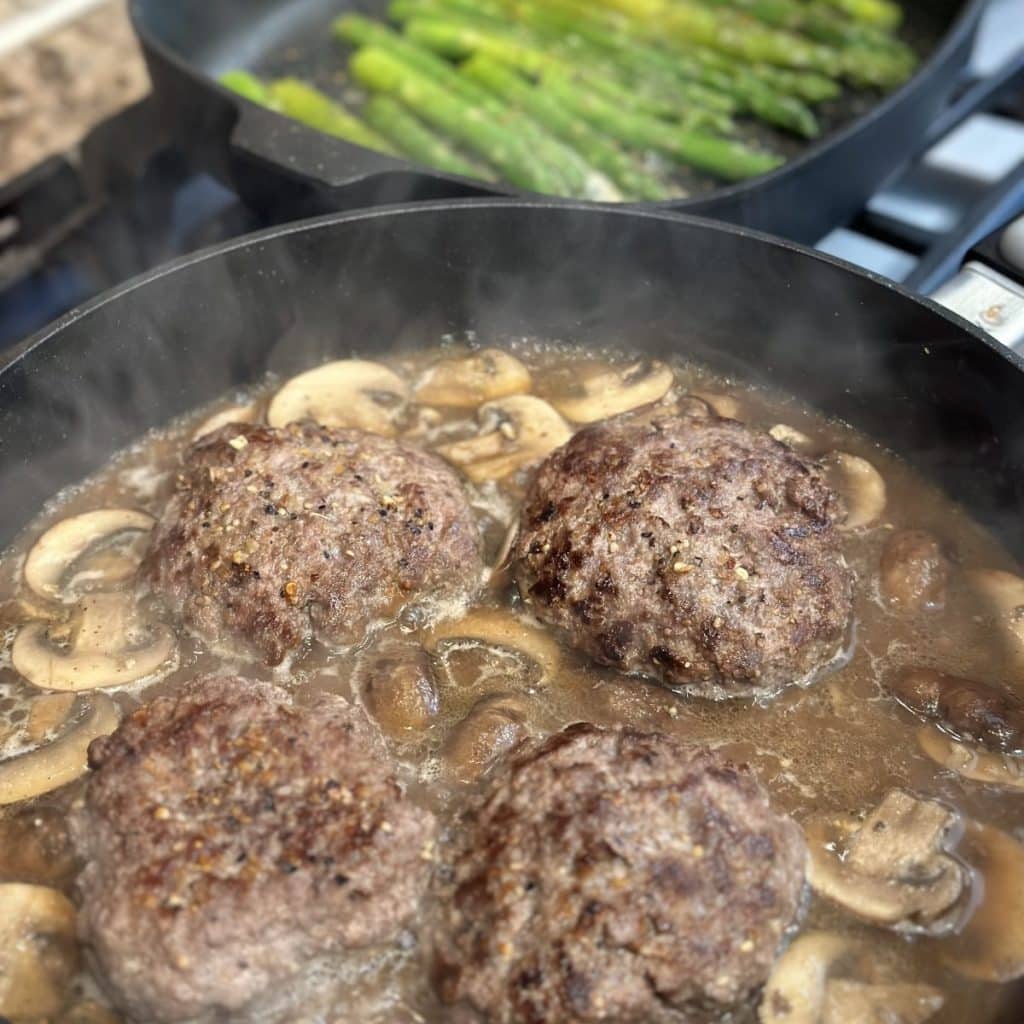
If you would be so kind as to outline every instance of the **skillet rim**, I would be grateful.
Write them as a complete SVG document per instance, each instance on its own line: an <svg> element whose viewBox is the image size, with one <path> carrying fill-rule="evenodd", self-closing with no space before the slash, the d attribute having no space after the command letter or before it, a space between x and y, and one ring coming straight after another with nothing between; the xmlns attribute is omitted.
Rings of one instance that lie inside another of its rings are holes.
<svg viewBox="0 0 1024 1024"><path fill-rule="evenodd" d="M0 379L30 353L73 324L100 309L184 269L230 253L296 234L310 233L343 224L386 218L396 219L418 213L456 212L475 209L545 210L575 215L623 217L682 224L692 229L716 231L800 255L869 281L923 307L996 353L1019 372L1024 372L1024 356L999 342L984 330L928 297L914 293L897 282L841 258L815 250L805 245L761 231L705 217L660 209L631 206L550 200L527 200L504 197L485 197L468 199L420 201L335 212L289 222L207 246L138 274L77 306L0 354Z"/></svg>

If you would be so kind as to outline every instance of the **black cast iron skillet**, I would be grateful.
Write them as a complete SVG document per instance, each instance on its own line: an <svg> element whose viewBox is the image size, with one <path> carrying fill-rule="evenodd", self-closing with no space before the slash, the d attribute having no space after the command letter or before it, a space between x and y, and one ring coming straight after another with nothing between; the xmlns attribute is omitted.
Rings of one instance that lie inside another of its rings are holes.
<svg viewBox="0 0 1024 1024"><path fill-rule="evenodd" d="M145 275L61 319L29 341L0 370L0 546L5 545L57 490L95 470L144 431L271 370L290 373L348 352L371 354L434 343L444 334L473 330L487 344L524 336L631 347L645 354L683 353L721 371L791 393L879 439L935 480L997 534L1019 558L1024 552L1024 362L963 321L889 283L832 260L749 231L691 218L579 205L496 200L412 205L322 218L237 240ZM1024 993L1017 990L1003 1024L1020 1024Z"/></svg>
<svg viewBox="0 0 1024 1024"><path fill-rule="evenodd" d="M512 194L516 191L444 174L334 139L241 99L216 85L217 75L236 66L274 72L285 70L328 83L344 62L327 29L332 18L347 8L382 15L388 4L382 0L131 0L130 10L165 120L177 136L257 208L286 209L291 216L417 199ZM836 128L816 143L799 149L787 166L753 181L716 189L688 200L650 205L723 219L811 244L855 214L889 172L908 159L952 93L965 63L985 0L904 0L908 36L928 57L911 82L865 111L856 104L840 105L831 118Z"/></svg>

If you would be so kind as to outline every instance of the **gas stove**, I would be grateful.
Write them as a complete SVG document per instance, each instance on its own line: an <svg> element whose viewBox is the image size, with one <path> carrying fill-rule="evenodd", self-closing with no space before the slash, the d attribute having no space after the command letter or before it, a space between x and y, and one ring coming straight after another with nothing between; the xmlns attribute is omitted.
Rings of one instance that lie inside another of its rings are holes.
<svg viewBox="0 0 1024 1024"><path fill-rule="evenodd" d="M254 213L229 189L192 164L187 154L164 138L153 102L144 100L95 127L75 151L49 159L0 189L0 348L10 346L78 304L154 266L203 247L279 222L272 212ZM1024 0L991 0L980 30L968 74L955 100L921 141L918 156L880 188L852 223L838 226L818 242L818 248L929 295L954 276L968 250L1024 205Z"/></svg>

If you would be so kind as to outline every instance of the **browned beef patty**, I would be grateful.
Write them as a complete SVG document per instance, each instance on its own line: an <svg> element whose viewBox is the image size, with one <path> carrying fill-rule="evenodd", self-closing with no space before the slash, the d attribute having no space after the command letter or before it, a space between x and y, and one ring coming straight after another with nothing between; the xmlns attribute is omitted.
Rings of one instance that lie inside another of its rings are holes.
<svg viewBox="0 0 1024 1024"><path fill-rule="evenodd" d="M433 978L443 1000L474 1005L487 1021L526 1024L596 1021L649 1021L666 1009L708 1008L719 1012L747 998L766 978L786 930L797 916L804 880L806 850L801 831L791 819L772 811L764 790L750 774L705 750L685 749L662 735L576 726L520 753L470 809L456 834L448 878L441 880L439 921L432 929Z"/></svg>
<svg viewBox="0 0 1024 1024"><path fill-rule="evenodd" d="M82 898L80 927L119 1003L138 1020L174 1021L240 1009L277 981L286 983L314 956L390 939L414 911L428 877L435 826L433 815L407 801L358 712L340 698L326 695L310 707L296 707L286 693L271 684L218 676L191 683L172 696L158 698L130 715L115 733L92 743L85 803L73 814L72 835L85 864L79 882Z"/></svg>
<svg viewBox="0 0 1024 1024"><path fill-rule="evenodd" d="M165 596L191 627L214 641L228 635L246 639L272 666L314 636L339 645L360 642L374 620L393 615L407 602L456 597L470 592L479 581L481 563L479 534L458 477L439 457L363 431L296 425L283 429L231 424L198 441L187 454L175 492L157 526L142 570L143 578Z"/></svg>
<svg viewBox="0 0 1024 1024"><path fill-rule="evenodd" d="M537 615L598 661L628 672L643 672L711 696L770 690L810 674L839 652L851 614L852 575L843 562L834 525L838 500L811 464L767 435L728 419L676 417L645 423L623 417L582 430L541 465L526 497L515 553L517 578L521 594Z"/></svg>

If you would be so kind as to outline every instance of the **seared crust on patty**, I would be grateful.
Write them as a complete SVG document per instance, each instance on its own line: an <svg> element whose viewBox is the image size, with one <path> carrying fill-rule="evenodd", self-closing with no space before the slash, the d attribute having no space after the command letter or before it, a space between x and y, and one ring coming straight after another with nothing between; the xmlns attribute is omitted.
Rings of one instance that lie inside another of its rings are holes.
<svg viewBox="0 0 1024 1024"><path fill-rule="evenodd" d="M834 657L842 645L852 610L852 575L842 558L835 526L839 501L812 464L766 435L729 419L674 417L645 422L624 416L583 430L541 464L523 507L514 567L522 597L542 620L560 629L570 642L600 662L628 672L643 672L696 692L719 696L772 690L808 675Z"/></svg>
<svg viewBox="0 0 1024 1024"><path fill-rule="evenodd" d="M174 494L157 526L142 568L143 579L166 598L189 626L209 639L242 637L272 666L314 636L335 644L357 644L375 620L395 615L405 603L469 595L479 582L481 563L479 533L458 477L439 457L366 432L295 424L281 430L233 423L201 438L187 453Z"/></svg>
<svg viewBox="0 0 1024 1024"><path fill-rule="evenodd" d="M285 692L270 684L226 676L197 680L173 695L158 698L130 715L113 734L93 742L89 754L92 769L83 805L72 817L72 836L85 865L79 881L82 898L80 925L121 1005L140 1020L174 1021L241 1008L273 983L293 976L314 956L390 939L414 911L427 878L435 827L433 815L407 801L359 713L338 697L326 696L310 707L295 706Z"/></svg>
<svg viewBox="0 0 1024 1024"><path fill-rule="evenodd" d="M771 810L766 793L751 774L704 749L688 749L661 735L577 725L540 744L525 747L465 815L445 860L450 872L440 883L438 921L432 932L433 975L440 996L450 1004L465 1000L494 1024L656 1020L666 1008L725 1010L748 997L766 978L786 931L797 916L804 880L806 850L801 831L792 820Z"/></svg>

